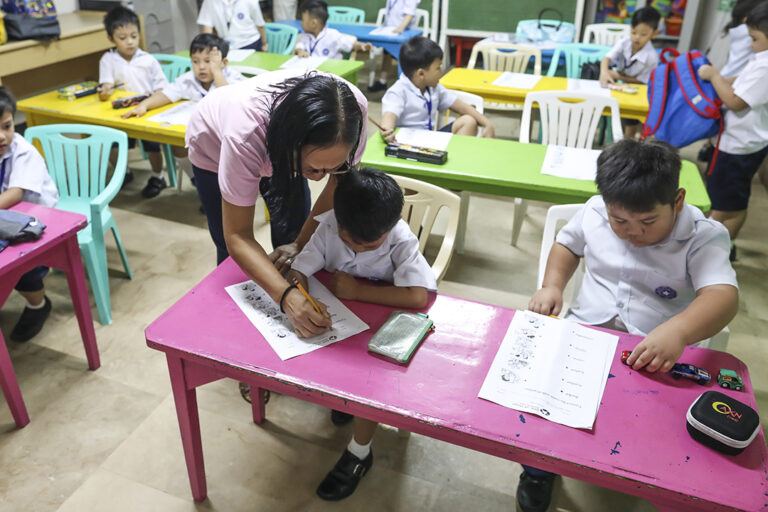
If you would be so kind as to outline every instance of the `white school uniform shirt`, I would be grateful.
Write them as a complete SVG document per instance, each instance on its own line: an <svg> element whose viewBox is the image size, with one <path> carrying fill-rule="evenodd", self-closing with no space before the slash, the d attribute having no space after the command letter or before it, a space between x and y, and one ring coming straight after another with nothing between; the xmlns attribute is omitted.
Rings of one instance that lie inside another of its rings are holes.
<svg viewBox="0 0 768 512"><path fill-rule="evenodd" d="M736 275L729 261L730 243L728 232L721 223L705 218L699 209L686 203L678 216L670 236L655 246L637 247L620 239L611 228L602 196L593 196L558 234L556 240L578 256L583 256L586 270L576 305L569 313L576 321L593 325L600 325L618 316L630 333L644 335L684 310L694 300L696 291L706 286L725 284L737 287Z"/></svg>
<svg viewBox="0 0 768 512"><path fill-rule="evenodd" d="M730 43L728 59L720 74L725 77L737 76L743 70L753 53L750 43L751 39L749 35L747 24L742 24L729 29L729 37Z"/></svg>
<svg viewBox="0 0 768 512"><path fill-rule="evenodd" d="M435 130L437 126L438 114L450 108L457 99L455 94L440 84L435 87L428 87L423 94L404 73L399 78L385 94L382 99L382 114L390 112L397 116L396 126L403 127Z"/></svg>
<svg viewBox="0 0 768 512"><path fill-rule="evenodd" d="M759 151L768 145L768 84L768 50L753 54L745 67L733 83L733 92L750 106L738 113L728 109L724 109L724 121L725 127L720 140L719 149L732 154L750 154Z"/></svg>
<svg viewBox="0 0 768 512"><path fill-rule="evenodd" d="M48 172L45 161L36 148L19 134L15 133L11 143L5 153L0 158L0 172L3 176L0 185L0 194L13 187L23 189L22 201L33 203L49 207L56 207L58 200L59 194L55 185Z"/></svg>
<svg viewBox="0 0 768 512"><path fill-rule="evenodd" d="M399 287L423 287L432 291L436 290L437 286L433 271L419 250L419 241L402 218L388 234L381 246L374 250L356 253L340 239L334 211L331 210L315 217L319 225L307 244L292 263L292 268L307 276L311 276L323 268L329 272L344 271L356 277L389 282Z"/></svg>
<svg viewBox="0 0 768 512"><path fill-rule="evenodd" d="M630 37L627 36L617 42L613 47L605 56L611 59L611 64L621 73L627 76L633 77L644 83L648 83L651 73L658 64L658 56L650 40L634 56L632 53L632 45Z"/></svg>
<svg viewBox="0 0 768 512"><path fill-rule="evenodd" d="M350 52L354 48L355 38L349 35L343 34L332 28L325 27L316 37L313 35L305 32L299 35L299 39L296 45L296 49L301 49L307 51L312 56L316 56L334 59L343 59L342 52Z"/></svg>
<svg viewBox="0 0 768 512"><path fill-rule="evenodd" d="M385 22L385 26L396 27L400 26L405 16L409 15L414 16L406 29L413 29L416 25L416 10L421 0L387 0Z"/></svg>
<svg viewBox="0 0 768 512"><path fill-rule="evenodd" d="M128 91L143 94L149 94L168 86L168 81L159 62L147 52L138 48L130 61L125 60L115 48L105 53L100 60L99 67L99 83L125 84L121 87Z"/></svg>
<svg viewBox="0 0 768 512"><path fill-rule="evenodd" d="M211 82L209 89L207 91L198 79L194 76L194 71L191 70L179 76L174 82L163 88L162 92L172 103L183 99L186 100L198 101L211 91L216 89L215 83ZM246 79L241 73L227 66L223 70L223 74L229 84L235 83Z"/></svg>
<svg viewBox="0 0 768 512"><path fill-rule="evenodd" d="M218 35L229 42L230 46L235 49L244 47L256 42L260 39L260 34L257 28L265 25L264 20L258 0L204 0L196 24L214 27Z"/></svg>

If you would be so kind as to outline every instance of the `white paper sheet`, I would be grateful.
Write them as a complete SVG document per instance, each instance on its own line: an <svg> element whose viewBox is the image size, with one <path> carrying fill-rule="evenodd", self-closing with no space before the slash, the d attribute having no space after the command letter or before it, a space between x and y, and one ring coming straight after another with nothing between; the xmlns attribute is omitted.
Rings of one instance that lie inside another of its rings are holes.
<svg viewBox="0 0 768 512"><path fill-rule="evenodd" d="M252 49L230 49L227 55L228 61L231 63L242 62L248 57L256 51Z"/></svg>
<svg viewBox="0 0 768 512"><path fill-rule="evenodd" d="M452 133L409 128L400 128L397 132L395 137L397 142L414 146L445 151L452 137Z"/></svg>
<svg viewBox="0 0 768 512"><path fill-rule="evenodd" d="M328 59L326 57L318 56L314 56L304 57L294 56L279 67L282 69L296 69L315 70Z"/></svg>
<svg viewBox="0 0 768 512"><path fill-rule="evenodd" d="M579 92L593 94L606 97L612 97L610 89L602 87L599 81L576 78L569 78L567 81L567 91L572 92Z"/></svg>
<svg viewBox="0 0 768 512"><path fill-rule="evenodd" d="M594 181L596 174L597 160L601 150L571 148L560 146L549 145L547 149L540 173L555 176L583 180Z"/></svg>
<svg viewBox="0 0 768 512"><path fill-rule="evenodd" d="M187 125L192 114L197 106L197 102L191 101L186 101L147 118L147 121L171 125Z"/></svg>
<svg viewBox="0 0 768 512"><path fill-rule="evenodd" d="M537 85L541 78L541 76L522 73L503 72L497 79L492 82L492 85L520 89L525 89L527 90L532 89Z"/></svg>
<svg viewBox="0 0 768 512"><path fill-rule="evenodd" d="M574 322L549 317L526 311L518 311L514 317L479 393L479 397L519 411L532 413L554 422L577 428L591 429L594 423L618 341L617 336L578 325Z"/></svg>
<svg viewBox="0 0 768 512"><path fill-rule="evenodd" d="M385 26L377 27L368 34L373 35L396 36L401 34L395 34L393 30L397 27Z"/></svg>
<svg viewBox="0 0 768 512"><path fill-rule="evenodd" d="M262 288L250 280L229 286L225 289L238 306L267 341L281 359L284 360L311 352L369 329L369 326L347 308L324 286L315 277L310 277L308 281L310 295L325 304L333 322L332 330L311 338L298 338L286 315L281 312L279 307Z"/></svg>

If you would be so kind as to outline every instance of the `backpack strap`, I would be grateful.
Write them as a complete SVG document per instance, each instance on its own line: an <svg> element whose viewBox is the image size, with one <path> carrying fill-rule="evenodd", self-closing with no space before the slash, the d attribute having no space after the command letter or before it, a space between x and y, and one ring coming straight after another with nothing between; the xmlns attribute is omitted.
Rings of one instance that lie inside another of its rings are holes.
<svg viewBox="0 0 768 512"><path fill-rule="evenodd" d="M719 153L719 145L721 138L721 136L724 130L724 120L721 115L719 119L719 128L717 140L713 154L710 163L709 169L707 173L708 177L712 172Z"/></svg>
<svg viewBox="0 0 768 512"><path fill-rule="evenodd" d="M675 66L674 61L669 63L659 65L653 70L649 81L648 92L649 109L642 132L641 137L643 139L655 133L659 127L663 118L667 98L668 84L670 73L670 68Z"/></svg>
<svg viewBox="0 0 768 512"><path fill-rule="evenodd" d="M676 59L675 72L683 96L690 107L703 118L718 119L722 118L720 110L722 103L719 98L709 98L700 87L696 69L694 67L693 60L697 58L704 58L704 63L709 64L709 60L697 50L693 50L681 56Z"/></svg>

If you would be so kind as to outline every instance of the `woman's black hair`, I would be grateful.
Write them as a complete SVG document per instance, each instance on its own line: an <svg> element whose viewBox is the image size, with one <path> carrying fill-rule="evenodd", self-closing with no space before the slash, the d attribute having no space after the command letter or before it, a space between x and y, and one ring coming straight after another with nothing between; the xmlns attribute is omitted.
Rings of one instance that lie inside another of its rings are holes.
<svg viewBox="0 0 768 512"><path fill-rule="evenodd" d="M758 4L761 0L737 0L732 9L731 16L731 20L724 28L723 35L727 35L730 29L734 28L744 23L746 18L749 14L754 6Z"/></svg>
<svg viewBox="0 0 768 512"><path fill-rule="evenodd" d="M276 217L284 219L287 226L295 225L303 214L305 200L302 171L302 149L307 146L328 148L340 143L350 144L349 163L357 151L363 126L362 111L353 92L346 83L326 75L311 73L306 75L288 79L277 86L277 91L273 94L269 122L266 132L266 147L273 170L271 183L275 194L282 199L277 206L279 213Z"/></svg>

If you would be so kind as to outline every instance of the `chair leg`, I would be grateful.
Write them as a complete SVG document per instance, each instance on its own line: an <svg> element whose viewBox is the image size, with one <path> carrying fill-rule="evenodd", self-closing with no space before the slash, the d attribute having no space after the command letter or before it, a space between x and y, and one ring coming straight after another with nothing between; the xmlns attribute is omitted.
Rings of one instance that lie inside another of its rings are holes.
<svg viewBox="0 0 768 512"><path fill-rule="evenodd" d="M94 243L90 243L85 245L80 245L80 249L84 259L88 276L99 316L99 320L102 325L108 325L112 323L111 310L110 294L106 262L106 254L105 250L99 251L99 247Z"/></svg>
<svg viewBox="0 0 768 512"><path fill-rule="evenodd" d="M176 163L173 155L171 146L168 144L162 144L161 149L164 155L166 163L166 168L168 175L169 179L169 183L171 187L177 187L177 172Z"/></svg>
<svg viewBox="0 0 768 512"><path fill-rule="evenodd" d="M129 265L124 247L118 230L116 224L112 224L110 228L114 237L122 262L127 278L131 280L133 279L133 275Z"/></svg>
<svg viewBox="0 0 768 512"><path fill-rule="evenodd" d="M469 191L462 191L460 194L460 203L459 218L455 242L455 252L461 255L464 251L465 245L465 238L470 195Z"/></svg>
<svg viewBox="0 0 768 512"><path fill-rule="evenodd" d="M516 246L519 236L524 218L526 214L527 208L527 201L519 198L515 198L515 202L512 234L511 245Z"/></svg>

